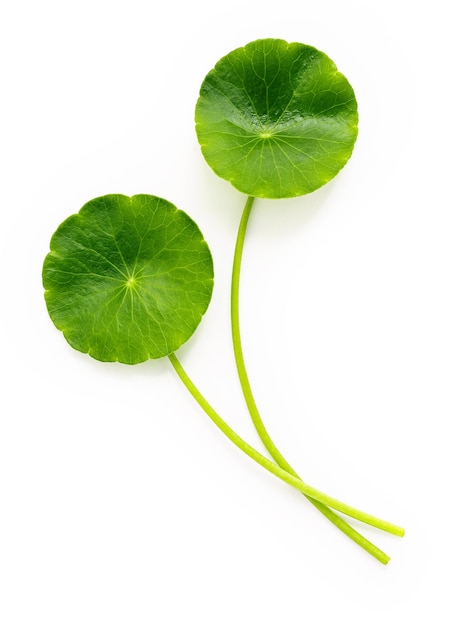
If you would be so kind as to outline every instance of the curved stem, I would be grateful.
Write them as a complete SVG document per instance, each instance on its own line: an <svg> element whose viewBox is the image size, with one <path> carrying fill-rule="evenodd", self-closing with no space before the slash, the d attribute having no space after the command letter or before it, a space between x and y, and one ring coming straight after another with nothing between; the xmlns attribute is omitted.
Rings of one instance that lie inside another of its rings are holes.
<svg viewBox="0 0 470 626"><path fill-rule="evenodd" d="M222 418L208 402L194 384L185 371L175 354L170 354L168 357L180 379L194 398L218 428L241 450L265 469L296 489L322 503L355 519L398 536L402 536L404 532L402 528L356 509L317 490L283 469L260 453L241 438Z"/></svg>
<svg viewBox="0 0 470 626"><path fill-rule="evenodd" d="M251 387L244 359L241 339L239 309L239 291L242 257L247 227L253 204L255 198L248 196L242 216L237 237L233 262L231 294L231 305L232 337L235 360L241 386L249 412L256 430L267 451L278 465L295 477L300 478L284 457L272 440L265 426L258 409ZM340 530L385 565L390 560L388 556L354 529L350 525L327 506L311 497L304 494L307 499Z"/></svg>

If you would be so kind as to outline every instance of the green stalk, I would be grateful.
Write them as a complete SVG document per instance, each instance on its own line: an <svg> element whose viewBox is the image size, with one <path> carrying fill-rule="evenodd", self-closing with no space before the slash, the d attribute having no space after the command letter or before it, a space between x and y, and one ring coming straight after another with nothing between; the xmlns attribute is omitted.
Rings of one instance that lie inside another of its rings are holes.
<svg viewBox="0 0 470 626"><path fill-rule="evenodd" d="M235 249L232 274L231 302L232 337L235 360L241 386L249 412L256 430L267 451L279 466L296 478L300 478L275 445L266 428L259 412L252 390L247 371L244 358L241 339L239 309L239 291L242 256L248 223L254 201L254 197L248 196L240 223ZM390 558L373 544L360 534L325 504L304 493L305 497L326 517L340 530L382 563L386 564Z"/></svg>
<svg viewBox="0 0 470 626"><path fill-rule="evenodd" d="M222 418L208 402L194 384L185 371L175 354L170 354L168 357L179 377L190 393L213 422L237 447L265 469L288 484L319 502L360 521L395 535L401 536L405 533L402 528L356 509L333 498L306 484L302 480L283 469L260 453L241 438Z"/></svg>

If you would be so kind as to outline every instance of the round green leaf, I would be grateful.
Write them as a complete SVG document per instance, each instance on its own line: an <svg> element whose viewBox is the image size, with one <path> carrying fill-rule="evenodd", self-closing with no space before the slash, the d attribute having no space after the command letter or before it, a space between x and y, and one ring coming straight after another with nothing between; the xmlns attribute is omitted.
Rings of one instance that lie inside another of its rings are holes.
<svg viewBox="0 0 470 626"><path fill-rule="evenodd" d="M312 46L275 39L262 39L235 50L220 60L203 81L195 112L196 130L204 158L217 175L229 181L239 190L254 197L285 198L310 193L332 179L350 158L357 135L357 104L353 90L344 75L339 72L332 60Z"/></svg>
<svg viewBox="0 0 470 626"><path fill-rule="evenodd" d="M132 364L167 355L175 351L193 334L209 304L213 286L213 265L210 251L198 227L190 217L167 201L150 195L108 195L90 201L76 214L71 216L61 224L51 239L50 250L43 264L43 282L47 307L52 320L72 347L101 361L115 361Z"/></svg>

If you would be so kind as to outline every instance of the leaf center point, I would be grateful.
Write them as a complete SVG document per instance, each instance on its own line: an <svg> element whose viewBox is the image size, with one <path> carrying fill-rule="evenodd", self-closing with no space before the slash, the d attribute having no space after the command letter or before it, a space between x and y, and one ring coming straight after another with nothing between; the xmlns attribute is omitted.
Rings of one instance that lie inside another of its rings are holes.
<svg viewBox="0 0 470 626"><path fill-rule="evenodd" d="M136 287L137 283L137 282L136 278L132 275L127 280L125 284L127 289L133 289Z"/></svg>

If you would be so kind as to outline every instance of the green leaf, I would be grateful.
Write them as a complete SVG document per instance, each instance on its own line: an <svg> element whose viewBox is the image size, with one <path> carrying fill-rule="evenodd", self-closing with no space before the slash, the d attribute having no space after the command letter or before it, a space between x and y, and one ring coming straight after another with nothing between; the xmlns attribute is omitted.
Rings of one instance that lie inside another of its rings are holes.
<svg viewBox="0 0 470 626"><path fill-rule="evenodd" d="M235 50L222 58L208 74L202 84L195 114L197 136L205 159L216 174L232 183L239 190L254 197L285 198L310 193L332 179L346 163L352 152L357 135L357 104L353 90L345 77L325 54L310 46L276 39L261 39Z"/></svg>
<svg viewBox="0 0 470 626"><path fill-rule="evenodd" d="M193 334L209 304L213 286L213 265L210 251L198 227L190 217L167 201L150 195L108 195L90 201L76 214L71 216L61 224L51 239L50 250L43 264L43 282L47 307L52 321L74 348L101 361L115 361L132 364L167 355L175 351Z"/></svg>

